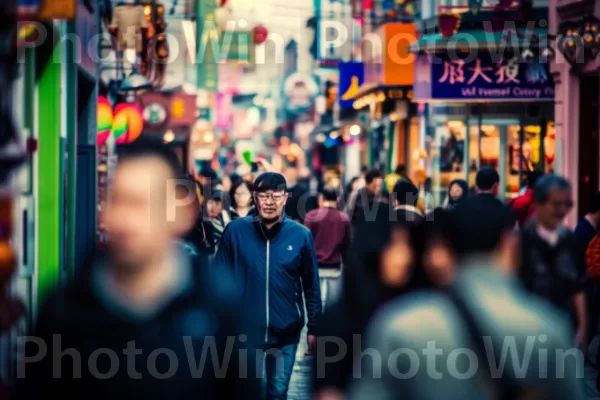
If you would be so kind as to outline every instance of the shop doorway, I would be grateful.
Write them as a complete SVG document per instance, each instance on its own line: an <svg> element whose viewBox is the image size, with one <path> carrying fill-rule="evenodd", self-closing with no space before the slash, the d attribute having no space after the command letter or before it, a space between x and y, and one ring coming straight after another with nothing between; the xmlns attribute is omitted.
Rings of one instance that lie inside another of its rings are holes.
<svg viewBox="0 0 600 400"><path fill-rule="evenodd" d="M583 217L589 208L592 196L598 191L599 167L599 142L598 138L599 122L600 78L597 76L582 76L580 79L579 119L580 123L579 130L579 140L578 191L577 195L578 213L578 219Z"/></svg>

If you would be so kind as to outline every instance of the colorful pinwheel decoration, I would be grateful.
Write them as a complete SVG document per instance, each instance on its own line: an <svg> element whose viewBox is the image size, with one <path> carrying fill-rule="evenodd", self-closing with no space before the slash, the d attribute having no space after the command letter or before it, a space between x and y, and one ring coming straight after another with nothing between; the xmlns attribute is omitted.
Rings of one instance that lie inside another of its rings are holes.
<svg viewBox="0 0 600 400"><path fill-rule="evenodd" d="M121 103L116 106L112 128L113 135L115 139L115 144L124 144L133 142L142 134L144 120L141 107L137 104L125 103Z"/></svg>
<svg viewBox="0 0 600 400"><path fill-rule="evenodd" d="M97 103L97 142L98 146L102 146L107 140L110 136L113 124L113 115L112 108L108 99L103 96L99 96Z"/></svg>

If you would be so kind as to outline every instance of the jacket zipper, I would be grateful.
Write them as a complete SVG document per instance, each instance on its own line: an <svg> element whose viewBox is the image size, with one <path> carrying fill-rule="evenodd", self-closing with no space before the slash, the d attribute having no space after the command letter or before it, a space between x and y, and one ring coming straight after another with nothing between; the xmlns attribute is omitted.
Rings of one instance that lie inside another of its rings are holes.
<svg viewBox="0 0 600 400"><path fill-rule="evenodd" d="M301 311L295 298L294 303L295 305L297 310L298 318L302 317L301 316Z"/></svg>
<svg viewBox="0 0 600 400"><path fill-rule="evenodd" d="M269 305L269 280L270 258L270 240L267 240L266 257L266 319L265 340L266 344L268 342L268 338L269 320L270 319L269 314L270 310Z"/></svg>

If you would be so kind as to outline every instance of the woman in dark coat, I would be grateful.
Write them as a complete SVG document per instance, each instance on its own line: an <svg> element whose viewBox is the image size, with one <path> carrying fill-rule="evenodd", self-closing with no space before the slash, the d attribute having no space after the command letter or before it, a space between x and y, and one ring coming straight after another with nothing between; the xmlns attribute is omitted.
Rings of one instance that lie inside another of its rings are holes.
<svg viewBox="0 0 600 400"><path fill-rule="evenodd" d="M415 249L421 248L421 235L404 224L390 222L389 213L382 209L376 216L375 220L362 222L357 227L354 242L348 257L349 264L345 265L343 279L344 288L341 300L326 311L316 333L319 338L332 337L337 339L327 341L317 349L313 367L313 387L317 400L327 392L342 395L351 384L355 351L359 354L361 349L353 348L362 343L355 343L355 337L362 338L371 319L388 302L424 284L422 274L416 274L416 265L420 258ZM331 363L332 358L341 355L341 361ZM340 347L340 341L344 343L346 348L344 353L339 353L345 349Z"/></svg>
<svg viewBox="0 0 600 400"><path fill-rule="evenodd" d="M196 221L193 227L184 238L185 241L193 245L199 254L207 263L203 265L208 265L208 261L209 257L213 256L215 252L214 229L212 224L209 220L205 220L204 194L204 190L201 184L191 177L185 177L191 187L195 188L196 194L196 198L200 212Z"/></svg>

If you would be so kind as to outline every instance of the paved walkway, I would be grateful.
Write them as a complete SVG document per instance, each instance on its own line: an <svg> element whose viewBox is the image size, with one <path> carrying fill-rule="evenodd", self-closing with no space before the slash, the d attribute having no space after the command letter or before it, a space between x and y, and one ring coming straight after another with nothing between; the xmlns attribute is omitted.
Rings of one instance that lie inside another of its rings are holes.
<svg viewBox="0 0 600 400"><path fill-rule="evenodd" d="M291 380L288 396L288 400L310 400L311 396L310 389L311 383L310 385L311 374L310 369L311 361L309 357L304 357L307 350L306 329L302 333L298 349L296 362Z"/></svg>

